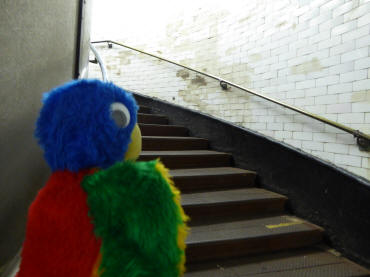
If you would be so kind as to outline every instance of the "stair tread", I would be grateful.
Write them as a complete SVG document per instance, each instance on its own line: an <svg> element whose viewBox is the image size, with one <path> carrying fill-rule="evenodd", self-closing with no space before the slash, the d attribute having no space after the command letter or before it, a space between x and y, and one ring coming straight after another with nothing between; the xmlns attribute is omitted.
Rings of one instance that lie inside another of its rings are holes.
<svg viewBox="0 0 370 277"><path fill-rule="evenodd" d="M277 253L256 255L252 257L250 256L225 260L220 260L209 262L205 262L188 266L188 271L184 277L204 277L213 276L217 277L264 276L273 277L277 276L281 277L300 276L314 277L325 276L335 277L352 276L370 276L368 270L357 265L338 255L334 255L330 249L325 249L319 246L305 248L285 251L280 251Z"/></svg>
<svg viewBox="0 0 370 277"><path fill-rule="evenodd" d="M167 118L167 117L166 115L158 114L144 113L137 113L138 116L143 116L158 117L163 117Z"/></svg>
<svg viewBox="0 0 370 277"><path fill-rule="evenodd" d="M143 136L147 135L154 136L188 136L189 132L189 130L185 127L177 125L160 124L160 123L156 124L144 123L139 123L139 127L141 131Z"/></svg>
<svg viewBox="0 0 370 277"><path fill-rule="evenodd" d="M286 200L287 197L264 189L254 188L246 188L242 189L237 189L217 191L206 192L194 193L186 194L182 195L182 206L199 205L206 205L222 203L240 202L277 199Z"/></svg>
<svg viewBox="0 0 370 277"><path fill-rule="evenodd" d="M143 123L139 123L139 126L143 126L156 127L171 128L186 128L186 127L179 125L174 125L170 124L172 125L159 124ZM151 115L153 114L149 114L147 115Z"/></svg>
<svg viewBox="0 0 370 277"><path fill-rule="evenodd" d="M217 223L192 227L190 234L187 240L187 244L208 243L213 243L223 241L255 238L260 237L275 236L285 234L300 232L305 232L314 231L323 232L323 229L308 222L292 216L282 215L284 216L278 216L236 221L232 222Z"/></svg>
<svg viewBox="0 0 370 277"><path fill-rule="evenodd" d="M212 175L213 176L221 175L234 174L257 174L253 171L247 170L234 167L218 167L212 168L214 167L210 168L202 168L180 169L176 169L170 170L170 173L172 177L193 176L201 176L203 175L208 176Z"/></svg>
<svg viewBox="0 0 370 277"><path fill-rule="evenodd" d="M143 123L154 124L168 124L168 117L164 115L155 114L147 113L138 113L137 116L137 120L139 124Z"/></svg>
<svg viewBox="0 0 370 277"><path fill-rule="evenodd" d="M179 150L165 151L159 150L157 151L142 151L140 155L141 156L186 156L205 155L207 156L212 155L231 155L228 153L221 152L209 150Z"/></svg>
<svg viewBox="0 0 370 277"><path fill-rule="evenodd" d="M139 105L139 111L143 112L144 113L150 113L151 109L151 108L147 106Z"/></svg>
<svg viewBox="0 0 370 277"><path fill-rule="evenodd" d="M139 161L147 161L155 159L160 158L166 167L171 169L190 168L218 167L223 166L230 166L232 163L232 155L227 153L220 152L209 150L164 150L158 149L160 150L148 150L142 151L139 157ZM201 147L197 147L196 149Z"/></svg>
<svg viewBox="0 0 370 277"><path fill-rule="evenodd" d="M145 151L168 150L166 151L175 150L199 150L208 149L208 140L206 139L195 137L188 137L166 136L142 136L142 149Z"/></svg>
<svg viewBox="0 0 370 277"><path fill-rule="evenodd" d="M171 140L203 140L207 141L207 139L196 137L191 137L173 136L142 136L143 139L155 139L160 140L158 139Z"/></svg>

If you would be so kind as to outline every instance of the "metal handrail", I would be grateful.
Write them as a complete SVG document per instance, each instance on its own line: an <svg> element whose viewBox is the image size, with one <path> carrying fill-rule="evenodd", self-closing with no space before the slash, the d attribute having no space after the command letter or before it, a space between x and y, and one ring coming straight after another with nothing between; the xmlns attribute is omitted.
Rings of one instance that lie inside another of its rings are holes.
<svg viewBox="0 0 370 277"><path fill-rule="evenodd" d="M290 105L266 96L226 80L218 76L213 75L190 67L170 60L160 56L153 54L147 52L112 40L103 40L99 41L90 42L93 44L102 43L107 43L111 48L111 44L115 44L132 50L167 62L206 76L216 80L220 82L220 86L224 89L227 89L227 85L234 87L279 105L302 114L319 121L334 127L342 130L353 135L357 139L357 143L363 150L370 151L370 135L366 134L334 121L330 120L326 118L304 110Z"/></svg>
<svg viewBox="0 0 370 277"><path fill-rule="evenodd" d="M90 43L90 48L94 54L95 56L95 58L99 65L101 69L102 74L102 78L104 82L107 82L108 80L108 76L107 71L105 67L104 63L100 55L93 44L93 42Z"/></svg>

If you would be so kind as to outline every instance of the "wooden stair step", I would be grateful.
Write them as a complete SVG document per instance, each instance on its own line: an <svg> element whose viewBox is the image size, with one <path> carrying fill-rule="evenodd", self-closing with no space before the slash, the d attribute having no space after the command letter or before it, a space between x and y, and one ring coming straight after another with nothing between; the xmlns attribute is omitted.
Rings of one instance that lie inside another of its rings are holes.
<svg viewBox="0 0 370 277"><path fill-rule="evenodd" d="M214 168L204 168L182 169L174 169L169 171L174 181L176 186L183 192L192 192L206 190L226 189L235 188L248 187L253 186L255 181L256 173L252 171L237 168L229 167L218 167Z"/></svg>
<svg viewBox="0 0 370 277"><path fill-rule="evenodd" d="M298 218L290 216L276 216L254 219L222 223L218 223L192 227L190 234L187 240L187 262L196 262L220 258L226 258L258 253L266 253L279 250L296 248L313 245L322 241L323 229Z"/></svg>
<svg viewBox="0 0 370 277"><path fill-rule="evenodd" d="M138 112L143 113L147 113L145 114L151 113L151 108L147 106L139 105L139 109Z"/></svg>
<svg viewBox="0 0 370 277"><path fill-rule="evenodd" d="M192 137L179 137L157 136L142 136L142 147L143 151L164 150L195 150L208 149L208 141L207 139Z"/></svg>
<svg viewBox="0 0 370 277"><path fill-rule="evenodd" d="M137 121L138 123L153 124L168 124L168 119L166 116L162 115L151 114L143 113L138 113L137 116Z"/></svg>
<svg viewBox="0 0 370 277"><path fill-rule="evenodd" d="M188 129L182 126L170 125L149 124L139 123L140 131L141 129L141 134L144 136L188 136Z"/></svg>
<svg viewBox="0 0 370 277"><path fill-rule="evenodd" d="M192 221L213 218L219 218L223 216L230 215L254 216L269 213L283 212L287 197L273 192L258 188L245 188L243 189L238 189L206 192L186 194L182 195L182 205L186 212L191 217Z"/></svg>
<svg viewBox="0 0 370 277"><path fill-rule="evenodd" d="M319 246L314 246L301 249L288 250L270 254L262 254L237 258L192 264L188 265L185 277L207 277L211 276L224 277L256 277L254 276L263 277L294 277L298 276L315 277L339 277L370 276L370 272L364 268L357 265L338 255L330 249Z"/></svg>
<svg viewBox="0 0 370 277"><path fill-rule="evenodd" d="M183 151L142 151L139 159L145 161L152 160L158 158L164 163L167 168L173 169L180 168L211 167L230 166L232 162L232 155L225 153L215 151L205 150L185 150Z"/></svg>

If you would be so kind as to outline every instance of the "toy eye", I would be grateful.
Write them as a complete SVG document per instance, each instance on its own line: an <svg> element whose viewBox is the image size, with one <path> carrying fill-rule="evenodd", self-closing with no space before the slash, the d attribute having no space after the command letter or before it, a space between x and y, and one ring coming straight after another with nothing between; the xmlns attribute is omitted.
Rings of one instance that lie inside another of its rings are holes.
<svg viewBox="0 0 370 277"><path fill-rule="evenodd" d="M123 128L128 126L130 122L130 114L126 106L121 103L114 103L110 105L111 116L113 120L114 120L118 127Z"/></svg>

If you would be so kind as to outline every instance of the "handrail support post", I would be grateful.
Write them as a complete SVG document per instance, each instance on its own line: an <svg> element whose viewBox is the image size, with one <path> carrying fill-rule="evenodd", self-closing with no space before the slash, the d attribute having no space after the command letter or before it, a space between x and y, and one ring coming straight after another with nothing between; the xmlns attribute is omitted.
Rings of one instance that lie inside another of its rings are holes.
<svg viewBox="0 0 370 277"><path fill-rule="evenodd" d="M90 41L90 48L93 53L95 57L95 62L96 60L99 65L102 73L102 78L104 82L108 82L108 76L107 71L103 62L103 61L98 52L92 43Z"/></svg>

